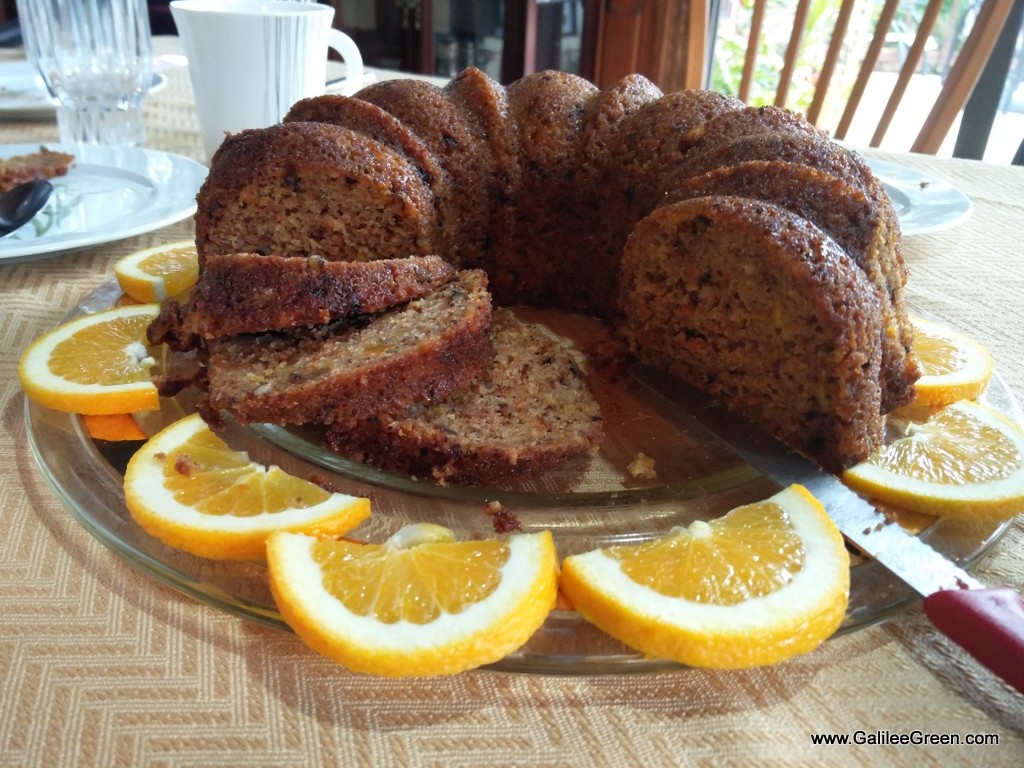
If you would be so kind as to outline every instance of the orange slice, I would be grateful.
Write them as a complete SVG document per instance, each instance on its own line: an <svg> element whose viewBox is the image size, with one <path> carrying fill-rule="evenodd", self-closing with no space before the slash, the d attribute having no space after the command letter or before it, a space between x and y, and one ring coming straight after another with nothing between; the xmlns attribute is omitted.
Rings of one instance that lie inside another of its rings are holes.
<svg viewBox="0 0 1024 768"><path fill-rule="evenodd" d="M774 663L815 648L836 631L844 616L849 593L849 558L841 535L820 504L802 486L792 486L764 501L739 507L711 522L698 521L651 542L600 549L564 558L559 585L579 613L607 633L649 656L670 659L692 666L715 668L741 668Z"/></svg>
<svg viewBox="0 0 1024 768"><path fill-rule="evenodd" d="M159 396L149 374L157 362L146 343L146 329L159 312L159 304L143 304L122 306L77 318L52 330L35 341L24 351L19 362L18 373L21 384L28 397L46 407L66 412L94 415L120 414L159 408Z"/></svg>
<svg viewBox="0 0 1024 768"><path fill-rule="evenodd" d="M113 270L119 285L128 296L142 303L160 302L180 294L196 283L199 274L198 259L195 243L189 240L164 244L141 250L124 257L115 263Z"/></svg>
<svg viewBox="0 0 1024 768"><path fill-rule="evenodd" d="M450 531L430 523L404 527L382 544L364 544L285 533L273 534L268 541L268 566L271 588L283 618L311 648L354 671L391 677L448 675L497 661L524 644L543 623L556 600L557 556L550 532L515 534L503 540L455 541Z"/></svg>
<svg viewBox="0 0 1024 768"><path fill-rule="evenodd" d="M873 452L867 460L848 469L842 476L844 482L864 496L920 513L979 520L1009 519L1024 510L1024 431L1000 413L969 400L963 400L941 409L923 421L908 421L901 424L890 416L890 427L902 429L902 436Z"/></svg>
<svg viewBox="0 0 1024 768"><path fill-rule="evenodd" d="M142 529L169 545L203 557L227 559L264 559L267 538L273 531L286 530L338 536L353 529L370 514L370 500L331 492L273 466L267 468L250 460L246 454L231 450L196 413L170 425L147 441L130 460L123 479L127 508Z"/></svg>
<svg viewBox="0 0 1024 768"><path fill-rule="evenodd" d="M915 405L943 406L960 400L977 398L987 387L993 372L993 359L984 346L965 335L937 322L911 316L914 329L914 354L922 374L916 383Z"/></svg>
<svg viewBox="0 0 1024 768"><path fill-rule="evenodd" d="M141 441L146 439L147 435L140 427L131 414L112 414L108 415L85 415L81 416L83 423L89 435L94 439L110 441Z"/></svg>

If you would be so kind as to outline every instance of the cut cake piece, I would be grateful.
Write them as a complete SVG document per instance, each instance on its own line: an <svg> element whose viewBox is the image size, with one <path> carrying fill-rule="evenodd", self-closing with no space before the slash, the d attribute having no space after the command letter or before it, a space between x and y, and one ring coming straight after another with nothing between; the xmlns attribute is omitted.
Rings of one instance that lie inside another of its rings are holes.
<svg viewBox="0 0 1024 768"><path fill-rule="evenodd" d="M262 129L245 130L227 137L211 160L211 169L197 196L196 243L201 268L206 254L250 252L283 256L319 256L332 261L364 261L438 253L441 244L432 191L408 158L390 147L347 128L325 123L289 122Z"/></svg>
<svg viewBox="0 0 1024 768"><path fill-rule="evenodd" d="M441 210L447 220L442 222L448 247L444 252L446 257L459 267L477 267L478 256L488 237L487 226L489 222L487 178L492 165L488 138L446 97L442 88L422 80L384 80L367 86L356 93L355 98L374 104L397 118L428 147L448 176L448 200Z"/></svg>
<svg viewBox="0 0 1024 768"><path fill-rule="evenodd" d="M319 257L284 257L253 254L209 254L205 259L202 273L181 313L181 330L207 339L324 324L364 314L374 314L427 295L454 278L456 270L437 255L362 262L326 261Z"/></svg>
<svg viewBox="0 0 1024 768"><path fill-rule="evenodd" d="M671 373L718 398L727 407L758 424L833 473L863 459L882 439L883 424L880 403L880 326L877 293L865 275L841 248L819 228L782 208L765 202L723 196L695 198L660 208L639 223L628 241L623 260L622 304L624 311L622 330L632 352L643 362Z"/></svg>
<svg viewBox="0 0 1024 768"><path fill-rule="evenodd" d="M919 374L901 318L906 316L902 290L894 290L881 266L888 236L886 221L876 205L861 191L836 176L806 165L779 161L748 161L717 168L705 174L685 180L673 187L665 196L665 204L689 198L721 195L760 200L781 206L818 226L835 240L862 270L874 286L881 310L882 388L882 411L886 412L910 402L914 396L914 384Z"/></svg>
<svg viewBox="0 0 1024 768"><path fill-rule="evenodd" d="M355 321L277 333L239 335L207 342L208 412L228 411L241 423L267 422L276 424L343 423L369 418L384 409L400 409L419 401L432 402L466 385L485 369L493 357L487 333L491 318L491 301L485 273L470 269L431 294L394 310Z"/></svg>
<svg viewBox="0 0 1024 768"><path fill-rule="evenodd" d="M589 390L586 377L568 345L539 326L521 321L509 310L495 310L490 334L495 360L471 385L431 404L421 403L393 415L385 413L351 427L337 426L327 432L328 445L341 455L391 471L432 478L438 482L491 486L553 468L571 456L585 452L598 444L602 435L601 409Z"/></svg>

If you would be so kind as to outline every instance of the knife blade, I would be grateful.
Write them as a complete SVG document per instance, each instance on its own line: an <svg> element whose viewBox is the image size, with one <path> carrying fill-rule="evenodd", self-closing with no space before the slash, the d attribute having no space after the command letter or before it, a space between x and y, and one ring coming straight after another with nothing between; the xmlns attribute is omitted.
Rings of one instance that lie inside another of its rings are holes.
<svg viewBox="0 0 1024 768"><path fill-rule="evenodd" d="M747 463L783 487L800 483L820 501L846 539L867 556L877 561L924 598L923 611L935 627L1020 692L1024 693L1024 601L1016 591L1005 587L989 588L923 541L910 534L841 482L837 476L824 472L811 461L793 451L755 425L725 409L705 393L652 369L639 367L632 372L639 381L682 407L685 411Z"/></svg>

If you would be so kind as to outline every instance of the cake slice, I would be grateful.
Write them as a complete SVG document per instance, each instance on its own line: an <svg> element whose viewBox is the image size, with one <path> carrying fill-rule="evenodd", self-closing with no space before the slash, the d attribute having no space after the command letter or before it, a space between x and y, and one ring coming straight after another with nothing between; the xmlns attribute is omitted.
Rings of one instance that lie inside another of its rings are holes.
<svg viewBox="0 0 1024 768"><path fill-rule="evenodd" d="M511 203L512 229L493 251L493 258L486 266L492 278L492 290L500 305L529 304L533 306L571 308L576 286L567 271L582 252L588 229L573 213L577 201L575 180L578 167L583 113L588 100L598 92L593 84L573 74L554 71L544 71L527 75L506 88L510 121L518 128L518 164L521 174L521 183Z"/></svg>
<svg viewBox="0 0 1024 768"><path fill-rule="evenodd" d="M758 424L834 473L862 459L881 442L883 426L880 399L880 328L877 293L861 269L819 228L782 208L763 202L723 196L697 198L662 207L640 222L627 243L622 266L623 333L632 352L641 360L710 393L727 407Z"/></svg>
<svg viewBox="0 0 1024 768"><path fill-rule="evenodd" d="M65 175L76 160L73 155L49 149L41 145L38 152L14 156L0 160L0 193L6 192L19 185L34 180L50 179Z"/></svg>
<svg viewBox="0 0 1024 768"><path fill-rule="evenodd" d="M470 269L428 296L379 315L294 331L241 335L207 341L207 412L227 411L241 423L267 422L276 424L343 423L369 418L382 410L402 409L416 402L433 402L469 384L490 362L492 355L487 333L491 318L491 302L485 273Z"/></svg>
<svg viewBox="0 0 1024 768"><path fill-rule="evenodd" d="M455 277L455 269L436 255L364 262L330 262L318 257L284 257L253 254L211 254L206 257L202 273L181 313L180 330L206 339L324 324L360 315L377 313L429 294Z"/></svg>
<svg viewBox="0 0 1024 768"><path fill-rule="evenodd" d="M445 95L441 88L422 80L403 79L376 82L358 91L355 97L375 105L394 116L427 146L447 175L450 203L445 209L452 212L444 222L446 242L452 243L444 253L449 261L461 267L475 267L487 239L489 218L488 203L488 175L491 169L490 149L486 138Z"/></svg>
<svg viewBox="0 0 1024 768"><path fill-rule="evenodd" d="M226 138L211 160L211 169L197 196L196 244L201 266L207 254L250 253L284 256L318 256L331 261L364 261L438 253L441 244L432 193L413 164L401 153L353 130L325 123L296 122L243 131Z"/></svg>
<svg viewBox="0 0 1024 768"><path fill-rule="evenodd" d="M419 178L432 194L441 252L448 253L455 245L455 234L452 226L446 226L445 222L456 220L458 214L450 187L450 179L427 144L397 118L378 106L362 100L337 94L324 94L304 99L294 104L283 119L284 123L299 122L325 123L345 128L367 137L401 154L413 167Z"/></svg>
<svg viewBox="0 0 1024 768"><path fill-rule="evenodd" d="M882 410L886 412L910 402L914 395L914 383L919 375L901 319L906 317L902 286L892 286L882 267L888 233L886 222L878 209L864 193L837 177L806 165L779 161L748 161L722 167L677 184L665 197L666 203L703 196L725 195L765 201L782 207L817 225L836 241L861 269L874 287L881 311L882 391Z"/></svg>
<svg viewBox="0 0 1024 768"><path fill-rule="evenodd" d="M865 195L881 222L879 258L878 262L884 276L887 291L896 303L898 343L905 349L911 349L913 344L913 330L902 303L908 273L902 254L900 228L897 214L890 198L864 158L858 153L831 140L808 124L804 133L791 126L784 132L766 132L745 134L727 141L718 141L709 135L707 142L699 142L688 151L680 164L666 172L663 182L666 190L687 179L716 169L754 160L782 161L810 167L839 178ZM897 403L907 395L905 381L889 400Z"/></svg>
<svg viewBox="0 0 1024 768"><path fill-rule="evenodd" d="M495 359L483 374L462 390L431 404L417 404L395 415L383 414L349 428L335 427L328 431L328 444L341 455L389 470L425 477L444 483L498 485L511 479L520 479L554 467L571 456L586 452L600 441L602 434L601 411L569 346L539 326L521 321L509 310L496 310L490 330Z"/></svg>

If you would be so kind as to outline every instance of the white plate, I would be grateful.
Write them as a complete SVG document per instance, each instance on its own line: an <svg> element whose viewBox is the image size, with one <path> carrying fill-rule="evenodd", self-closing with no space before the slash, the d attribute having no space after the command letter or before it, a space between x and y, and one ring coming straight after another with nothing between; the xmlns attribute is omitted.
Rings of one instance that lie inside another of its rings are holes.
<svg viewBox="0 0 1024 768"><path fill-rule="evenodd" d="M892 200L898 216L902 235L916 235L940 230L962 223L971 215L972 203L960 190L942 181L930 177L915 170L896 164L867 157L868 163L885 188Z"/></svg>
<svg viewBox="0 0 1024 768"><path fill-rule="evenodd" d="M32 65L26 60L0 61L0 117L14 119L38 119L53 118L55 106L41 77ZM167 79L165 75L154 72L152 85L149 91L151 94L166 85Z"/></svg>
<svg viewBox="0 0 1024 768"><path fill-rule="evenodd" d="M67 175L53 179L54 193L44 208L28 223L0 241L0 262L83 248L141 234L184 219L196 211L196 195L207 174L208 168L188 158L143 148L106 146L67 147L46 143L46 148L73 154L76 160ZM37 152L41 144L0 145L0 158Z"/></svg>

